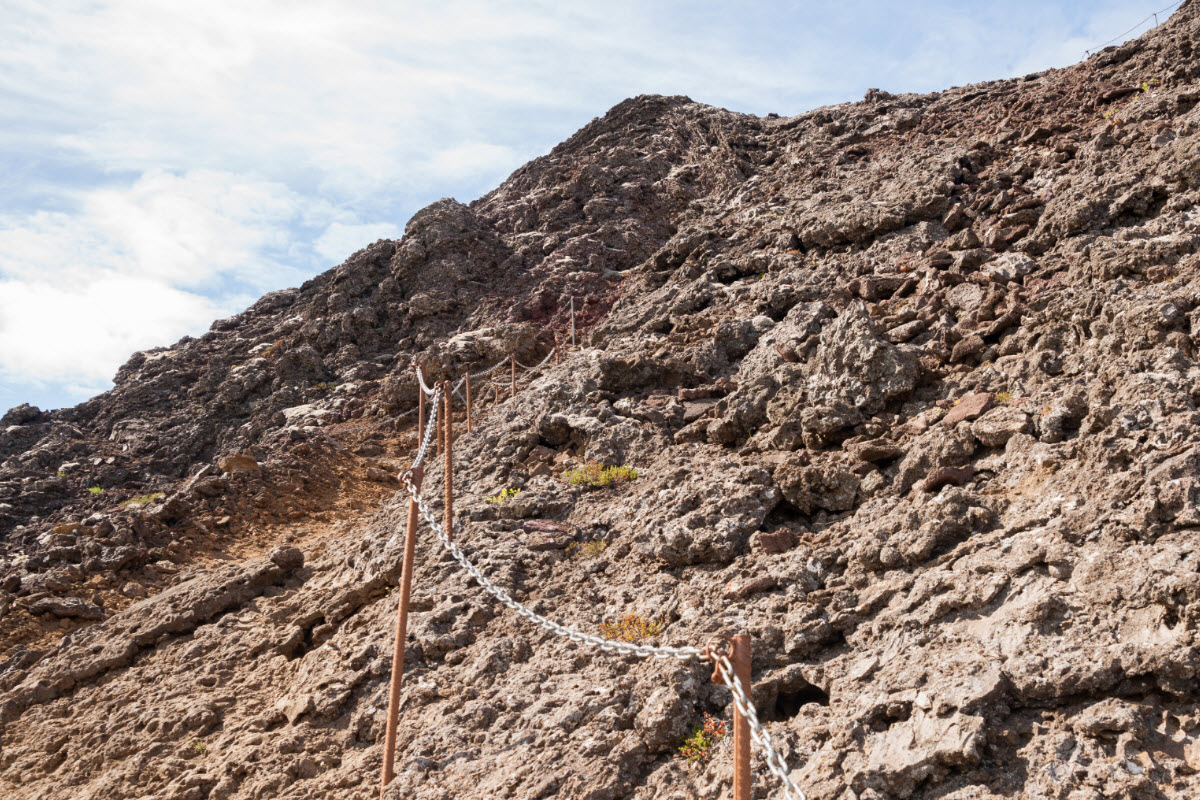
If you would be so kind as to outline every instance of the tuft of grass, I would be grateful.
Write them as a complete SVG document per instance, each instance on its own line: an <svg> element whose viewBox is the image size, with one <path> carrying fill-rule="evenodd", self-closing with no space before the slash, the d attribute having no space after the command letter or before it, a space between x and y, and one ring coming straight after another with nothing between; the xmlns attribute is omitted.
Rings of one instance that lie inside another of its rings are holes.
<svg viewBox="0 0 1200 800"><path fill-rule="evenodd" d="M589 463L565 473L564 477L570 484L600 487L633 481L638 477L638 473L635 469L625 465L613 466L604 466L594 463Z"/></svg>
<svg viewBox="0 0 1200 800"><path fill-rule="evenodd" d="M596 556L603 552L607 549L607 543L603 538L598 538L594 540L586 542L574 542L567 546L566 552L570 556L580 556L584 558L591 558Z"/></svg>
<svg viewBox="0 0 1200 800"><path fill-rule="evenodd" d="M516 497L523 491L520 489L506 488L495 495L486 498L486 502L496 505L501 505L507 501Z"/></svg>
<svg viewBox="0 0 1200 800"><path fill-rule="evenodd" d="M154 493L137 496L131 499L124 504L126 508L141 508L146 506L155 500L165 496L163 492L154 492Z"/></svg>
<svg viewBox="0 0 1200 800"><path fill-rule="evenodd" d="M64 478L68 475L67 474L66 470L59 469L56 474L58 478Z"/></svg>
<svg viewBox="0 0 1200 800"><path fill-rule="evenodd" d="M195 753L200 754L204 754L206 750L206 746L205 742L201 739L197 738L192 740L192 748Z"/></svg>
<svg viewBox="0 0 1200 800"><path fill-rule="evenodd" d="M99 495L104 493L105 491L102 487L98 486L90 486L87 490L90 494L95 495Z"/></svg>
<svg viewBox="0 0 1200 800"><path fill-rule="evenodd" d="M607 622L602 624L600 630L602 637L632 643L657 635L665 628L665 622L661 620L653 620L637 614L626 614L615 623Z"/></svg>
<svg viewBox="0 0 1200 800"><path fill-rule="evenodd" d="M1013 397L1012 393L1008 391L1002 391L996 393L994 396L994 400L997 405L1005 404L1011 401Z"/></svg>
<svg viewBox="0 0 1200 800"><path fill-rule="evenodd" d="M706 762L711 756L711 751L715 744L727 735L727 729L724 721L716 719L706 712L702 724L694 726L690 735L685 738L683 743L679 750L680 754L689 761L695 763Z"/></svg>

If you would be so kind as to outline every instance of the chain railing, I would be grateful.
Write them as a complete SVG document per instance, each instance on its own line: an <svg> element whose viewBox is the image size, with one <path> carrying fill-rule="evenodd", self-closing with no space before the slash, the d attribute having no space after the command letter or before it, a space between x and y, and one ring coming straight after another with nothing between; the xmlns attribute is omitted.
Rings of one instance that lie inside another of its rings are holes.
<svg viewBox="0 0 1200 800"><path fill-rule="evenodd" d="M412 563L412 545L417 529L418 516L423 517L444 549L486 592L507 608L553 635L603 653L663 659L710 661L714 664L714 678L730 689L735 710L735 737L743 737L748 727L750 739L762 749L768 770L780 780L786 800L807 800L807 796L790 780L786 763L775 748L769 734L759 719L748 691L726 652L710 647L640 645L580 632L538 613L518 601L488 578L453 540L449 512L443 525L420 493L420 485L425 461L441 416L444 394L463 396L459 391L468 380L486 377L508 363L513 371L509 387L515 395L518 365L524 370L523 379L546 364L558 352L556 346L537 365L530 367L518 362L513 354L489 368L464 376L453 386L449 381L428 387L421 366L416 366L417 379L422 393L429 398L429 417L412 467L398 477L410 496L409 526L404 567L405 580L411 581ZM403 595L397 634L398 661L393 666L393 696L389 702L389 742L394 742L397 694L402 676L402 643L408 603ZM738 800L749 797L749 757L747 749L735 754L735 792ZM750 680L749 637L743 637L745 649L732 651L743 665L745 678ZM448 446L446 455L447 511L450 507L451 453ZM385 754L383 789L391 781L391 752ZM389 553L399 534L399 529L384 547L384 554ZM493 379L488 381L497 400L502 392ZM473 418L469 403L466 412ZM446 442L452 441L447 430ZM414 413L414 408L400 417Z"/></svg>
<svg viewBox="0 0 1200 800"><path fill-rule="evenodd" d="M528 373L538 369L547 363L555 354L555 349L551 349L544 359L536 365L531 367L523 364L519 361L514 360L515 364L519 367L527 371Z"/></svg>
<svg viewBox="0 0 1200 800"><path fill-rule="evenodd" d="M434 392L426 434L411 469L403 473L400 477L419 513L425 520L442 546L466 572L489 594L502 604L527 620L554 635L605 653L687 661L692 659L713 661L726 686L730 689L735 707L749 725L753 739L763 751L768 768L781 782L788 800L807 800L807 796L793 784L788 775L786 764L775 748L769 734L760 721L753 705L727 656L718 651L687 646L663 646L641 645L583 633L539 614L513 598L509 593L497 586L474 564L451 538L446 529L421 495L414 478L415 472L421 468L432 438L431 432L438 424L441 389L439 385Z"/></svg>

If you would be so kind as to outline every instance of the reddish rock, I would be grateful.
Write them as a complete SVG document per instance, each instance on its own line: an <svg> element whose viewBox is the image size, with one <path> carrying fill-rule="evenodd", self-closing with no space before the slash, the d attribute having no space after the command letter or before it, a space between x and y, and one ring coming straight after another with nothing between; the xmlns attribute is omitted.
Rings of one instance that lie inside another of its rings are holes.
<svg viewBox="0 0 1200 800"><path fill-rule="evenodd" d="M973 477L975 471L973 466L967 465L959 467L943 467L932 471L921 484L921 489L926 492L935 492L948 485L961 486Z"/></svg>
<svg viewBox="0 0 1200 800"><path fill-rule="evenodd" d="M977 335L972 335L955 344L950 359L952 363L957 363L962 362L982 352L986 345L983 339Z"/></svg>
<svg viewBox="0 0 1200 800"><path fill-rule="evenodd" d="M241 473L257 474L262 471L256 459L248 453L237 453L224 458L219 462L219 466L222 471L230 474Z"/></svg>
<svg viewBox="0 0 1200 800"><path fill-rule="evenodd" d="M787 528L781 528L775 531L758 533L758 540L765 553L781 553L791 549L798 544L799 538L794 530Z"/></svg>
<svg viewBox="0 0 1200 800"><path fill-rule="evenodd" d="M972 424L970 432L984 445L990 447L1004 446L1012 436L1021 433L1032 433L1032 428L1028 414L1019 408L1007 405L995 408L989 411Z"/></svg>
<svg viewBox="0 0 1200 800"><path fill-rule="evenodd" d="M730 599L740 599L775 588L779 584L775 576L760 576L740 581L733 581L726 585L725 596Z"/></svg>
<svg viewBox="0 0 1200 800"><path fill-rule="evenodd" d="M891 460L901 457L904 453L904 449L898 445L886 439L879 438L855 443L847 447L848 451L857 458L863 461L872 462Z"/></svg>
<svg viewBox="0 0 1200 800"><path fill-rule="evenodd" d="M993 403L993 395L988 392L978 392L966 395L948 411L943 420L944 424L952 427L965 420L974 420L990 409Z"/></svg>

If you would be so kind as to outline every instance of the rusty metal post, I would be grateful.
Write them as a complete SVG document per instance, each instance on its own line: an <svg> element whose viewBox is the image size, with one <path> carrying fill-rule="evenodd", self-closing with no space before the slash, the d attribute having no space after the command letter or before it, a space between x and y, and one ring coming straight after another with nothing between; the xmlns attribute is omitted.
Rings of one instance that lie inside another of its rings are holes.
<svg viewBox="0 0 1200 800"><path fill-rule="evenodd" d="M408 614L415 557L415 549L418 519L418 509L414 499L410 497L401 582L395 637L392 672L386 726L384 759L380 795L383 800L386 787L394 777L394 764L400 694L402 688ZM413 473L413 484L419 491L424 471L419 466ZM423 426L423 392L420 413Z"/></svg>
<svg viewBox="0 0 1200 800"><path fill-rule="evenodd" d="M467 373L465 380L466 419L466 430L469 435L472 431L472 408L471 381L470 373Z"/></svg>
<svg viewBox="0 0 1200 800"><path fill-rule="evenodd" d="M452 389L451 384L449 380L443 383L445 399L444 407L445 411L444 433L445 447L444 451L445 515L444 519L445 529L448 540L452 541L453 505L453 460L452 443L453 439L452 422Z"/></svg>
<svg viewBox="0 0 1200 800"><path fill-rule="evenodd" d="M516 391L516 370L515 353L510 356L511 362L511 394L515 399Z"/></svg>
<svg viewBox="0 0 1200 800"><path fill-rule="evenodd" d="M751 746L749 723L737 708L735 703L733 720L734 800L751 800L750 750ZM745 633L732 636L733 651L731 661L735 674L747 699L751 698L751 637Z"/></svg>

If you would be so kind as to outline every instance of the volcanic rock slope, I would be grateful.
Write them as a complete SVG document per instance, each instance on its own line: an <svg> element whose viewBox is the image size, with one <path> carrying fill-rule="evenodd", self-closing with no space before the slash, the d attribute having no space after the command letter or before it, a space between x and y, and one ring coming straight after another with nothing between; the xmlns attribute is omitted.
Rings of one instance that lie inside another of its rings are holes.
<svg viewBox="0 0 1200 800"><path fill-rule="evenodd" d="M395 484L415 445L415 358L438 380L515 356L530 365L566 335L573 297L580 344L518 384L476 382L480 421L456 442L457 540L491 580L540 613L591 634L629 614L662 624L652 643L702 646L714 633L753 633L754 700L796 783L816 798L1179 798L1200 796L1200 412L1200 3L1190 0L1160 29L1071 68L919 96L870 91L865 100L786 118L742 116L675 97L626 101L468 207L445 199L415 215L400 242L380 241L297 290L273 293L200 338L132 357L110 392L68 411L9 410L0 426L0 692L0 794L7 798L369 798L377 795L406 495ZM422 528L392 798L715 798L729 795L730 745L722 739L706 763L683 760L677 748L705 712L728 719L729 697L700 662L613 657L553 636L494 603ZM568 482L565 470L588 461L637 467L635 481L594 489ZM782 796L756 753L755 797ZM431 464L424 491L437 511L444 477ZM506 487L523 491L500 505L485 499Z"/></svg>

